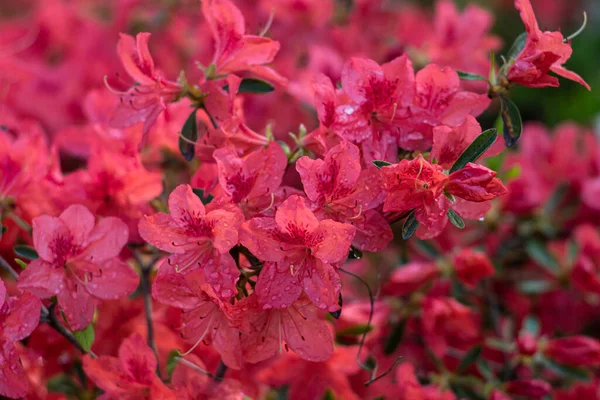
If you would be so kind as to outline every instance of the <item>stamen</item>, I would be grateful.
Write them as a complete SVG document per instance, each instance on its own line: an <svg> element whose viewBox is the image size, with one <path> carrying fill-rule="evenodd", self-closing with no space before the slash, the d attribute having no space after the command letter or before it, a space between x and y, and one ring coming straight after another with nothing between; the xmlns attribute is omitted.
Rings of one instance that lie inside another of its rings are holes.
<svg viewBox="0 0 600 400"><path fill-rule="evenodd" d="M271 201L268 207L258 213L262 213L260 214L267 212L273 206L274 202L274 194L275 193L271 192Z"/></svg>
<svg viewBox="0 0 600 400"><path fill-rule="evenodd" d="M265 36L272 24L274 19L275 11L274 9L271 9L267 22L265 26L259 34L261 37Z"/></svg>
<svg viewBox="0 0 600 400"><path fill-rule="evenodd" d="M393 112L389 122L391 123L394 120L398 105L396 104L398 103L394 103L393 108Z"/></svg>
<svg viewBox="0 0 600 400"><path fill-rule="evenodd" d="M585 11L583 12L584 20L580 28L575 32L569 36L567 38L563 39L563 43L565 43L575 38L581 34L584 30L586 28L587 22L587 14Z"/></svg>
<svg viewBox="0 0 600 400"><path fill-rule="evenodd" d="M360 217L362 213L362 205L359 205L359 209L358 214L350 218L347 219L349 220L354 220Z"/></svg>

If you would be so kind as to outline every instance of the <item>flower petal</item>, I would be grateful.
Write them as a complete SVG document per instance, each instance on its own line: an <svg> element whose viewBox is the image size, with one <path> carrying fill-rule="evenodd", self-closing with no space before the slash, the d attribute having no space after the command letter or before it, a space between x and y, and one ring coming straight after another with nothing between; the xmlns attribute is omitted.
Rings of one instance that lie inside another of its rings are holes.
<svg viewBox="0 0 600 400"><path fill-rule="evenodd" d="M5 338L10 341L19 341L29 336L37 326L39 322L41 303L39 299L31 294L26 292L17 298L16 302L12 304L10 312L4 321L2 331Z"/></svg>
<svg viewBox="0 0 600 400"><path fill-rule="evenodd" d="M297 276L292 275L289 270L283 272L279 272L275 264L271 262L267 262L263 267L259 276L258 281L255 287L255 291L261 304L264 309L277 308L284 308L288 307L298 299L303 291Z"/></svg>
<svg viewBox="0 0 600 400"><path fill-rule="evenodd" d="M42 259L36 259L29 263L27 267L19 276L17 287L22 291L28 291L40 298L48 298L58 294L64 287L63 281L64 277L64 268L56 268Z"/></svg>

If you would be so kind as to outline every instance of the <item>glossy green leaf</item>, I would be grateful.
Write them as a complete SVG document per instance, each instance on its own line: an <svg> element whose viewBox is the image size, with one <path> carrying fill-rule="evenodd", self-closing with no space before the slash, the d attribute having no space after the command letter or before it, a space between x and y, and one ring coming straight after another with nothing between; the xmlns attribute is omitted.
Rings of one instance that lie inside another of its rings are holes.
<svg viewBox="0 0 600 400"><path fill-rule="evenodd" d="M523 125L519 109L516 104L506 97L500 95L501 107L501 115L503 123L503 136L507 147L513 146L519 139L522 133Z"/></svg>
<svg viewBox="0 0 600 400"><path fill-rule="evenodd" d="M82 347L85 350L89 352L93 343L95 339L95 333L93 325L89 324L87 327L82 330L72 332L75 337Z"/></svg>
<svg viewBox="0 0 600 400"><path fill-rule="evenodd" d="M416 219L414 212L414 210L412 210L407 217L403 225L402 230L402 239L404 240L408 240L415 233L419 226L419 222Z"/></svg>
<svg viewBox="0 0 600 400"><path fill-rule="evenodd" d="M559 272L560 267L554 256L550 253L542 242L535 240L528 240L525 246L527 253L536 263L547 270L552 274L556 276Z"/></svg>
<svg viewBox="0 0 600 400"><path fill-rule="evenodd" d="M522 328L520 334L521 335L525 334L523 333L528 333L535 337L537 337L540 333L540 324L538 319L530 315L523 320Z"/></svg>
<svg viewBox="0 0 600 400"><path fill-rule="evenodd" d="M542 361L545 367L551 370L556 374L565 379L577 380L582 381L589 381L590 377L589 373L583 368L579 368L560 364L551 359L543 358L542 357Z"/></svg>
<svg viewBox="0 0 600 400"><path fill-rule="evenodd" d="M172 374L178 363L176 358L181 356L180 352L177 350L171 350L168 355L165 368L168 377L171 378Z"/></svg>
<svg viewBox="0 0 600 400"><path fill-rule="evenodd" d="M26 245L18 245L14 246L14 252L19 256L26 259L33 260L34 260L40 257L39 256L36 251L33 247Z"/></svg>
<svg viewBox="0 0 600 400"><path fill-rule="evenodd" d="M418 240L414 242L417 251L426 256L432 259L436 259L441 255L432 242L428 240Z"/></svg>
<svg viewBox="0 0 600 400"><path fill-rule="evenodd" d="M258 79L250 78L244 78L241 82L237 93L267 93L271 92L275 90L273 86L267 82ZM223 89L228 92L229 90L229 85L228 84L223 87Z"/></svg>
<svg viewBox="0 0 600 400"><path fill-rule="evenodd" d="M20 259L16 258L14 259L17 264L22 268L20 269L26 269L27 265L27 263Z"/></svg>
<svg viewBox="0 0 600 400"><path fill-rule="evenodd" d="M553 282L545 280L527 280L523 281L520 281L517 283L517 287L521 293L529 295L535 295L544 293L548 292L554 288Z"/></svg>
<svg viewBox="0 0 600 400"><path fill-rule="evenodd" d="M451 223L456 227L460 229L464 229L465 225L465 223L461 217L453 210L448 208L447 215Z"/></svg>
<svg viewBox="0 0 600 400"><path fill-rule="evenodd" d="M392 354L396 349L402 340L405 330L407 319L403 318L394 325L391 332L390 336L386 340L384 344L384 354Z"/></svg>
<svg viewBox="0 0 600 400"><path fill-rule="evenodd" d="M336 400L336 398L332 390L331 389L327 389L327 390L323 396L322 396L321 400Z"/></svg>
<svg viewBox="0 0 600 400"><path fill-rule="evenodd" d="M61 393L72 396L76 396L80 393L80 388L78 384L71 376L64 374L60 374L52 377L47 381L46 386L49 392L54 393Z"/></svg>
<svg viewBox="0 0 600 400"><path fill-rule="evenodd" d="M487 78L483 76L478 74L461 71L457 70L456 72L461 80L475 81L479 80L488 81L488 79Z"/></svg>
<svg viewBox="0 0 600 400"><path fill-rule="evenodd" d="M186 160L189 161L193 160L195 155L195 144L191 144L196 142L198 137L198 131L196 114L198 109L194 109L188 117L185 122L182 128L181 135L184 136L179 138L179 148L181 153Z"/></svg>
<svg viewBox="0 0 600 400"><path fill-rule="evenodd" d="M473 364L477 361L481 352L482 348L479 344L470 349L460 361L456 371L463 372Z"/></svg>
<svg viewBox="0 0 600 400"><path fill-rule="evenodd" d="M528 35L527 32L523 32L516 38L511 47L507 55L507 58L509 61L515 59L521 53L525 46L526 40Z"/></svg>
<svg viewBox="0 0 600 400"><path fill-rule="evenodd" d="M455 172L465 167L467 163L476 161L483 153L493 145L498 136L496 128L492 128L481 133L463 152L459 157L451 168L450 173Z"/></svg>
<svg viewBox="0 0 600 400"><path fill-rule="evenodd" d="M348 259L360 259L364 256L363 255L362 251L357 248L353 246L351 246L349 252Z"/></svg>
<svg viewBox="0 0 600 400"><path fill-rule="evenodd" d="M386 161L380 160L375 160L371 162L376 166L376 167L380 169L385 166L389 166L392 165L392 164Z"/></svg>
<svg viewBox="0 0 600 400"><path fill-rule="evenodd" d="M214 196L210 194L206 194L203 189L196 188L192 188L193 192L200 198L201 202L205 205L209 204L214 198Z"/></svg>
<svg viewBox="0 0 600 400"><path fill-rule="evenodd" d="M350 327L336 331L336 335L339 336L356 336L363 335L366 331L366 333L370 332L373 328L371 325L365 324L361 324L357 325L351 326Z"/></svg>

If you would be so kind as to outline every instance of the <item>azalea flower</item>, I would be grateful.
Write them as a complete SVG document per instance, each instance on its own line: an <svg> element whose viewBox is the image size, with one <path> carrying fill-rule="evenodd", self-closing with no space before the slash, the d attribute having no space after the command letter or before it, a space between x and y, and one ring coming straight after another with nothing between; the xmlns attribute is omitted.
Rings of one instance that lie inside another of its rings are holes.
<svg viewBox="0 0 600 400"><path fill-rule="evenodd" d="M131 294L138 286L139 277L134 270L117 257L127 242L129 234L127 227L120 219L112 217L105 218L96 223L95 218L88 209L81 205L73 205L66 209L59 217L41 216L33 219L33 244L40 258L31 262L19 277L18 286L19 290L26 290L43 299L56 296L60 308L72 330L81 330L91 322L97 304L100 299L116 299Z"/></svg>
<svg viewBox="0 0 600 400"><path fill-rule="evenodd" d="M560 32L541 31L535 16L530 0L515 0L515 6L519 12L525 26L527 34L524 47L509 66L506 75L509 82L524 86L537 88L550 86L559 87L558 78L548 75L550 71L560 76L576 82L590 90L590 86L577 74L564 68L563 64L571 57L572 49L570 44Z"/></svg>
<svg viewBox="0 0 600 400"><path fill-rule="evenodd" d="M357 230L352 244L361 250L372 251L379 251L386 247L391 240L393 236L390 226L377 209L384 199L383 185L380 172L376 167L372 165L365 169L361 168L359 148L352 144L345 141L329 150L323 160L319 159L313 160L306 156L299 159L296 164L296 168L300 175L307 196L311 201L313 210L319 219L331 218L336 221L353 225Z"/></svg>
<svg viewBox="0 0 600 400"><path fill-rule="evenodd" d="M105 391L105 398L131 400L137 399L158 400L176 400L176 394L164 384L156 374L157 362L156 357L141 335L134 334L124 340L119 348L118 357L101 356L94 360L88 353L83 358L83 367L85 372L98 387Z"/></svg>
<svg viewBox="0 0 600 400"><path fill-rule="evenodd" d="M319 221L300 196L292 195L278 207L274 218L258 217L245 222L240 231L240 242L257 257L265 262L255 289L259 300L265 309L289 307L304 292L319 308L334 311L339 309L338 300L341 284L335 268L346 259L350 245L354 237L355 229L352 225L341 223L328 219Z"/></svg>
<svg viewBox="0 0 600 400"><path fill-rule="evenodd" d="M16 349L14 343L24 339L32 333L39 323L41 303L35 296L27 292L17 297L8 296L4 282L0 280L0 395L12 398L18 398L26 396L29 392L29 385L27 379L23 379L25 374Z"/></svg>
<svg viewBox="0 0 600 400"><path fill-rule="evenodd" d="M189 185L179 185L169 196L169 206L170 214L160 213L145 217L139 221L139 233L146 241L164 251L172 253L167 262L175 267L177 273L188 273L198 269L202 270L208 283L212 285L213 289L223 297L232 297L236 292L235 285L238 279L239 275L235 262L228 251L238 243L238 228L241 222L240 214L219 209L207 212L205 207Z"/></svg>
<svg viewBox="0 0 600 400"><path fill-rule="evenodd" d="M148 44L151 34L146 32L138 33L135 39L127 34L121 34L117 47L118 54L125 70L134 81L134 85L125 92L116 92L121 95L119 106L115 108L110 121L111 126L117 128L125 128L143 122L143 132L139 148L145 145L150 129L154 124L159 116L166 108L168 103L175 101L183 94L183 88L180 84L165 79L155 68L154 62L148 48Z"/></svg>

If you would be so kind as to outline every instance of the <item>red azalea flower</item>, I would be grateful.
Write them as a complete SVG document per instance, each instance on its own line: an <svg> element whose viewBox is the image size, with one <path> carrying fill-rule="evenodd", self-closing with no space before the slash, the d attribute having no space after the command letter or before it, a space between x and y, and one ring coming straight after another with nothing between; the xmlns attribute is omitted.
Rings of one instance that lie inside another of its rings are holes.
<svg viewBox="0 0 600 400"><path fill-rule="evenodd" d="M489 208L487 201L504 194L508 191L497 177L495 179L496 172L480 165L469 163L463 168L453 173L448 176L444 174L441 166L429 163L420 154L415 160L403 160L397 164L381 168L386 194L383 211L407 212L414 210L416 219L421 225L416 235L422 239L430 238L438 235L444 228L448 220L446 213L450 207L461 216L468 219L477 219L482 218ZM446 197L455 197L453 203Z"/></svg>
<svg viewBox="0 0 600 400"><path fill-rule="evenodd" d="M414 365L408 362L405 362L398 366L395 372L397 380L397 393L393 393L397 400L456 400L456 397L452 391L438 388L432 385L421 385L416 376Z"/></svg>
<svg viewBox="0 0 600 400"><path fill-rule="evenodd" d="M452 257L452 261L454 265L454 270L458 279L468 287L472 288L476 286L479 281L494 274L494 268L488 257L483 253L475 251L471 249L464 249Z"/></svg>
<svg viewBox="0 0 600 400"><path fill-rule="evenodd" d="M0 279L0 395L12 398L19 398L27 395L29 391L29 382L23 378L25 374L16 349L13 343L24 339L30 335L39 323L41 303L35 296L26 292L18 297L8 297L4 283Z"/></svg>
<svg viewBox="0 0 600 400"><path fill-rule="evenodd" d="M280 48L279 42L265 37L245 34L246 23L240 10L229 0L207 0L202 2L202 12L209 26L215 41L215 52L212 64L214 68L212 75L216 76L226 74L247 71L251 72L260 77L285 85L287 81L272 69L263 65L272 62Z"/></svg>
<svg viewBox="0 0 600 400"><path fill-rule="evenodd" d="M430 64L416 73L415 81L415 95L410 107L410 116L406 123L404 132L399 138L398 145L402 148L408 150L425 150L432 147L433 139L433 127L444 125L450 127L458 127L464 123L468 115L477 116L487 109L491 101L486 94L482 94L461 90L460 79L455 71L447 67L442 68L434 64Z"/></svg>
<svg viewBox="0 0 600 400"><path fill-rule="evenodd" d="M524 48L514 60L508 69L506 77L510 82L524 86L537 88L550 86L559 87L558 79L547 74L551 71L558 75L576 82L591 90L588 84L577 74L564 68L563 64L569 59L572 53L571 45L566 41L560 32L542 32L538 25L530 0L515 0L515 6L519 11L527 32L527 36Z"/></svg>
<svg viewBox="0 0 600 400"><path fill-rule="evenodd" d="M140 219L139 228L140 235L148 242L162 250L173 254L168 258L168 263L174 266L177 273L190 272L198 268L202 269L207 281L215 291L224 297L232 297L236 292L235 285L239 275L236 265L229 251L238 241L238 228L241 218L239 214L218 209L207 213L205 207L189 185L179 185L169 196L169 209L171 214L159 213Z"/></svg>
<svg viewBox="0 0 600 400"><path fill-rule="evenodd" d="M274 201L275 192L281 184L287 164L287 158L279 143L271 142L267 148L262 148L241 159L232 148L224 148L216 150L213 155L217 163L219 182L222 189L231 202L239 206L246 216L251 217L271 207Z"/></svg>
<svg viewBox="0 0 600 400"><path fill-rule="evenodd" d="M353 58L345 64L342 73L342 88L351 100L348 104L338 106L336 110L336 122L333 130L344 139L357 143L363 143L363 149L365 161L370 163L373 159L394 160L397 152L396 144L403 133L399 124L406 116L414 91L414 75L412 64L406 54L380 66L370 59Z"/></svg>
<svg viewBox="0 0 600 400"><path fill-rule="evenodd" d="M552 392L552 388L550 384L542 380L536 379L522 379L524 380L511 381L506 384L506 392L512 395L518 396L522 396L526 398L533 399L540 399Z"/></svg>
<svg viewBox="0 0 600 400"><path fill-rule="evenodd" d="M83 367L85 372L99 388L105 391L108 398L131 400L143 399L152 400L176 400L176 395L156 376L157 361L153 351L147 345L141 335L133 334L124 340L119 349L118 357L102 356L93 360L89 354L83 356Z"/></svg>
<svg viewBox="0 0 600 400"><path fill-rule="evenodd" d="M474 314L469 307L463 305L452 298L430 298L424 300L422 305L421 322L425 341L433 353L438 357L443 357L451 344L458 345L472 344L479 338L479 330Z"/></svg>
<svg viewBox="0 0 600 400"><path fill-rule="evenodd" d="M385 286L385 292L393 295L400 296L411 294L427 283L431 282L440 276L441 272L435 263L411 262L412 263L405 264L394 270Z"/></svg>
<svg viewBox="0 0 600 400"><path fill-rule="evenodd" d="M202 342L213 347L220 353L224 363L229 367L236 369L241 368L242 363L240 341L240 323L241 314L240 307L232 306L229 302L221 300L215 293L211 285L207 284L203 272L197 269L185 274L181 274L167 261L162 264L153 287L153 297L160 303L182 309L180 334L185 341L194 344L188 353L195 348Z"/></svg>
<svg viewBox="0 0 600 400"><path fill-rule="evenodd" d="M562 364L574 366L596 366L600 365L600 342L592 338L584 336L573 336L555 339L550 339L546 344L543 351L546 356Z"/></svg>
<svg viewBox="0 0 600 400"><path fill-rule="evenodd" d="M352 243L361 250L376 252L385 248L393 238L390 226L380 213L376 209L383 200L384 195L380 172L377 168L372 165L362 171L359 150L354 144L343 142L330 149L323 160L313 160L306 156L299 159L296 164L296 168L300 175L307 196L311 201L316 216L321 219L330 218L337 221L353 225L356 229L356 234Z"/></svg>
<svg viewBox="0 0 600 400"><path fill-rule="evenodd" d="M18 289L29 291L42 299L57 296L59 305L71 329L78 330L85 328L92 320L95 308L99 299L114 299L131 294L138 286L139 277L131 267L117 258L128 239L128 228L119 218L107 217L95 224L95 217L82 205L73 205L66 209L59 217L41 216L33 219L33 244L40 258L31 262L19 276Z"/></svg>
<svg viewBox="0 0 600 400"><path fill-rule="evenodd" d="M341 285L336 269L337 265L346 259L350 245L354 237L355 229L352 225L340 223L329 219L319 221L307 206L303 197L293 195L279 206L274 218L254 218L244 223L240 232L240 242L261 260L268 261L263 268L255 289L261 303L265 309L289 307L305 291L309 298L320 308L335 311L339 309L338 298Z"/></svg>
<svg viewBox="0 0 600 400"><path fill-rule="evenodd" d="M295 400L312 400L322 398L327 390L331 390L335 398L342 398L346 400L358 400L359 398L353 390L348 379L349 375L356 373L359 368L356 362L356 346L341 346L336 348L334 354L329 360L322 362L310 362L291 354L277 358L272 364L258 373L258 379L268 385L276 387L288 386L288 397Z"/></svg>
<svg viewBox="0 0 600 400"><path fill-rule="evenodd" d="M325 361L331 357L334 351L333 338L330 328L327 323L318 317L316 308L309 299L303 296L296 300L288 308L273 308L265 311L254 294L245 300L245 305L249 310L248 317L251 331L241 337L242 350L244 355L244 359L252 363L256 363L270 358L282 352L283 345L286 350L290 349L303 359L315 362Z"/></svg>
<svg viewBox="0 0 600 400"><path fill-rule="evenodd" d="M148 43L151 33L144 32L137 34L136 39L126 34L121 34L117 47L117 52L128 75L134 80L135 84L125 92L119 93L121 97L120 103L113 112L110 123L114 128L125 128L144 121L142 138L140 147L146 143L148 133L160 114L165 110L167 104L176 100L182 93L183 87L177 83L167 80L155 69L154 62L148 48Z"/></svg>

